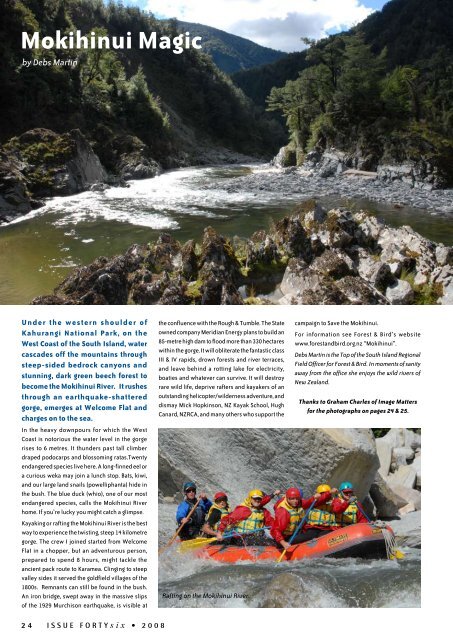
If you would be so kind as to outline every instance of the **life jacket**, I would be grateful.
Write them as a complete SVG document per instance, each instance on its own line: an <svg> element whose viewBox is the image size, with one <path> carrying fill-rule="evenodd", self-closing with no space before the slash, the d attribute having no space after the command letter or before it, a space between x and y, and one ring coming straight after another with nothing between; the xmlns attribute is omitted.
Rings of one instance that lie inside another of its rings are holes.
<svg viewBox="0 0 453 640"><path fill-rule="evenodd" d="M291 536L297 528L299 524L305 515L305 510L301 507L293 508L287 503L286 499L282 499L282 500L278 506L278 508L282 508L286 510L290 515L290 519L288 524L282 534L285 537Z"/></svg>
<svg viewBox="0 0 453 640"><path fill-rule="evenodd" d="M230 508L228 507L222 508L216 504L214 503L210 508L207 517L208 521L211 514L214 510L218 510L221 514L220 518L212 528L215 531L217 531L220 523L223 518L227 516L230 512Z"/></svg>
<svg viewBox="0 0 453 640"><path fill-rule="evenodd" d="M332 510L332 498L329 501L312 509L309 514L307 523L309 527L310 526L337 527L338 526L335 515Z"/></svg>
<svg viewBox="0 0 453 640"><path fill-rule="evenodd" d="M205 512L200 502L197 507L190 517L190 521L183 526L180 533L180 537L189 538L194 537L198 535L205 521ZM188 514L194 505L194 502L191 502L185 498L184 502L187 502L190 508Z"/></svg>
<svg viewBox="0 0 453 640"><path fill-rule="evenodd" d="M261 509L255 509L251 508L251 513L248 518L242 520L235 525L235 530L239 533L248 533L252 531L255 531L264 527L264 511Z"/></svg>
<svg viewBox="0 0 453 640"><path fill-rule="evenodd" d="M336 521L339 526L345 526L357 523L357 519L359 510L356 503L351 503L343 513L336 514Z"/></svg>

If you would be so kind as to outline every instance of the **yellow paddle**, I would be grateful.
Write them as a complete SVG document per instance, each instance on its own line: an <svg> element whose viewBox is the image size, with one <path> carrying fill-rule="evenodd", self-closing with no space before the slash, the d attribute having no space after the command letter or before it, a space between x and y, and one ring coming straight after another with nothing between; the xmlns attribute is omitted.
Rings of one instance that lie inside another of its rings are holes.
<svg viewBox="0 0 453 640"><path fill-rule="evenodd" d="M182 541L178 547L178 552L185 553L197 548L204 546L213 542L217 540L216 536L209 538L196 538L184 541Z"/></svg>
<svg viewBox="0 0 453 640"><path fill-rule="evenodd" d="M193 550L211 543L217 541L221 544L216 537L212 537L208 538L195 538L190 540L182 541L178 548L178 552L183 553ZM244 533L239 536L236 531L231 531L231 532L223 536L222 540L236 536L243 538L245 536L250 535L256 533L256 531L251 531L248 533ZM269 527L263 527L258 531L269 529Z"/></svg>
<svg viewBox="0 0 453 640"><path fill-rule="evenodd" d="M290 546L291 545L293 540L294 540L298 533L301 528L307 519L309 514L314 506L317 500L315 499L310 506L305 515L294 532L289 541ZM287 552L288 549L284 549L277 561L279 564Z"/></svg>

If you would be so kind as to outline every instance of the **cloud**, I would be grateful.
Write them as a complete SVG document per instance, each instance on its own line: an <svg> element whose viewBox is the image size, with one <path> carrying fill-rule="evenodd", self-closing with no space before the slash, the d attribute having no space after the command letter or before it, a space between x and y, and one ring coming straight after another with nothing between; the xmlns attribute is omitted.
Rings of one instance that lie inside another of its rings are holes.
<svg viewBox="0 0 453 640"><path fill-rule="evenodd" d="M330 33L347 29L362 20L374 10L366 6L368 0L212 0L208 3L197 0L149 0L147 8L158 17L175 17L181 20L209 25L252 40L262 45L286 51L300 50L303 46L300 40L302 36L318 39Z"/></svg>
<svg viewBox="0 0 453 640"><path fill-rule="evenodd" d="M317 39L324 33L324 26L329 18L323 15L315 14L308 16L298 13L290 13L284 18L261 18L256 20L246 21L239 21L231 25L231 29L233 33L252 40L264 46L270 46L275 49L286 51L294 51L305 48L301 41L301 37L305 37Z"/></svg>

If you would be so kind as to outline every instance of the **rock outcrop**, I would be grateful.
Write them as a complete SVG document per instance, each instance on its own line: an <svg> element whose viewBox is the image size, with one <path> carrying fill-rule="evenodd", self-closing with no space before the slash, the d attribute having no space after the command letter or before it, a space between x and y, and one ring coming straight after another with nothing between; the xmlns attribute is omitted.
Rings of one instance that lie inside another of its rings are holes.
<svg viewBox="0 0 453 640"><path fill-rule="evenodd" d="M315 489L320 482L327 482L336 487L346 478L354 484L361 499L367 494L379 465L372 433L367 429L167 429L159 432L159 454L166 464L159 472L161 495L168 495L167 491L179 491L181 477L197 478L198 486L211 493L221 489L228 491L232 501L242 501L251 487L257 485L267 490L295 485L303 487L307 494ZM227 462L224 452L229 451Z"/></svg>
<svg viewBox="0 0 453 640"><path fill-rule="evenodd" d="M80 131L76 129L61 135L47 129L33 129L17 137L13 138L3 147L0 166L0 218L6 221L28 212L41 204L35 199L45 197L70 195L85 190L91 185L103 182L107 179L107 175L98 158L94 153L89 143Z"/></svg>
<svg viewBox="0 0 453 640"><path fill-rule="evenodd" d="M315 204L311 211L301 211L276 221L269 231L261 230L254 233L250 239L229 239L220 235L211 227L206 228L200 245L191 239L183 246L168 233L162 233L154 244L135 249L135 259L131 262L131 248L125 255L110 259L116 263L116 274L123 263L121 299L137 304L175 304L178 299L183 304L235 305L240 304L269 304L269 300L259 292L260 287L269 292L269 284L275 284L274 301L280 304L315 305L449 304L453 295L453 249L427 240L407 226L396 229L391 228L364 212L353 213L344 209L334 209L328 212ZM58 287L54 293L59 297L69 295L68 304L102 304L98 289L87 295L88 282L78 274L68 276L73 282L70 294L65 294L67 287ZM94 264L83 269L99 270L99 264ZM244 293L246 289L255 291L248 298ZM167 287L172 287L172 294L166 295ZM103 299L119 299L110 295ZM39 304L42 297L34 302Z"/></svg>
<svg viewBox="0 0 453 640"><path fill-rule="evenodd" d="M382 517L393 517L397 515L402 515L421 509L421 437L412 431L405 429L390 429L384 437L376 439L376 448L380 463L379 471L370 490L370 494L378 510Z"/></svg>
<svg viewBox="0 0 453 640"><path fill-rule="evenodd" d="M407 160L403 162L389 162L379 158L373 154L350 153L333 148L328 148L324 150L314 149L306 154L302 166L304 170L322 178L330 178L344 174L354 178L354 174L361 174L369 179L376 179L384 183L401 182L413 188L421 188L428 191L445 187L448 181L445 177L445 172L431 160L421 157L416 160ZM274 166L282 168L290 166L296 166L296 151L288 146L282 148L272 162Z"/></svg>

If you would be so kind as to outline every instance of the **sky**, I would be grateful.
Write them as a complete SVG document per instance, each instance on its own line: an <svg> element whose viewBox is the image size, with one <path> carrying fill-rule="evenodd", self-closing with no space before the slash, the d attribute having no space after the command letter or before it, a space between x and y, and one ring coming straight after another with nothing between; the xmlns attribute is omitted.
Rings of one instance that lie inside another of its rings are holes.
<svg viewBox="0 0 453 640"><path fill-rule="evenodd" d="M347 29L361 21L374 11L383 7L387 0L134 0L124 0L125 4L134 5L150 11L158 18L170 18L175 17L181 20L208 25L251 40L261 45L288 52L301 50L304 46L301 41L301 37L316 39Z"/></svg>

